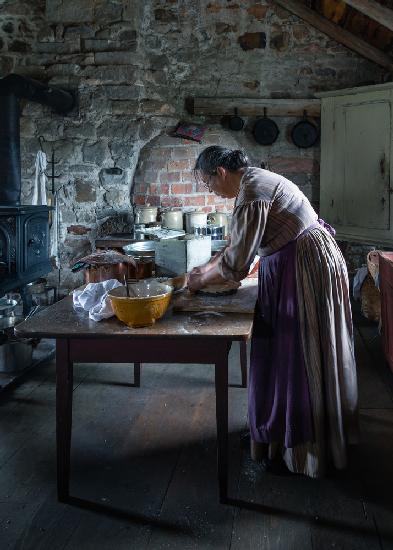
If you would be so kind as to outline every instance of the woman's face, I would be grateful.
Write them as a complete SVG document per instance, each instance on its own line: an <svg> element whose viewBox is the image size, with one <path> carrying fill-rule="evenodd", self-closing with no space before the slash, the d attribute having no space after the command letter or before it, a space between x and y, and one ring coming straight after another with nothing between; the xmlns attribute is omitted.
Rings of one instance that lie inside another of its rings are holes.
<svg viewBox="0 0 393 550"><path fill-rule="evenodd" d="M237 194L237 190L232 187L230 180L230 173L222 167L219 167L216 174L210 175L204 174L202 178L205 186L209 192L212 192L221 197L226 198L234 198Z"/></svg>

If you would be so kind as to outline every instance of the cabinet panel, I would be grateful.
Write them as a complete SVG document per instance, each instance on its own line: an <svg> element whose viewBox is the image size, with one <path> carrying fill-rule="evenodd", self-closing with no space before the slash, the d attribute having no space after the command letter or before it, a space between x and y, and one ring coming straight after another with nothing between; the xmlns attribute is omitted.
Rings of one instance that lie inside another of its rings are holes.
<svg viewBox="0 0 393 550"><path fill-rule="evenodd" d="M377 229L389 229L389 206L390 136L390 103L386 102L378 102L344 105L342 109L342 118L345 126L344 147L345 152L343 198L345 225Z"/></svg>
<svg viewBox="0 0 393 550"><path fill-rule="evenodd" d="M322 119L321 152L321 215L336 228L338 238L373 244L377 243L388 245L393 245L393 209L391 203L392 114L393 87L384 85L382 89L362 88L359 92L355 89L348 93L338 92L337 96L323 97L321 112Z"/></svg>

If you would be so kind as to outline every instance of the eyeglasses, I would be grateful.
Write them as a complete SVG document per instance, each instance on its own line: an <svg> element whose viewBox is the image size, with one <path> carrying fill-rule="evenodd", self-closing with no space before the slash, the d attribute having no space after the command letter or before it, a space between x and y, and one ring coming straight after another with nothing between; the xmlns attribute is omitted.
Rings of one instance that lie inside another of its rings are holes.
<svg viewBox="0 0 393 550"><path fill-rule="evenodd" d="M212 178L216 175L214 174L210 175L207 175L207 177L205 181L203 181L204 186L209 192L213 192L212 185Z"/></svg>

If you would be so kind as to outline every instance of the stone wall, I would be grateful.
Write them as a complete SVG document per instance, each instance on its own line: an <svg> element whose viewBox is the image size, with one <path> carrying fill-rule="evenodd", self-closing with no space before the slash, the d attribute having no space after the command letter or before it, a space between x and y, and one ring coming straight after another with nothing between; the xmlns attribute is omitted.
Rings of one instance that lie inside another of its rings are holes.
<svg viewBox="0 0 393 550"><path fill-rule="evenodd" d="M173 181L138 181L139 174L134 178L139 159L139 171L151 144L150 151L181 120L208 125L209 131L204 146L216 135L222 143L237 141L246 149L255 163L267 162L270 169L284 174L301 186L314 203L318 202L319 147L301 151L292 145L287 133L294 120L279 119L280 135L275 145L266 148L256 145L251 134L253 120L247 120L246 129L235 136L223 132L218 120L188 116L185 107L185 98L196 96L233 96L279 98L312 98L315 92L381 81L383 70L321 34L272 2L244 0L205 0L201 2L190 0L81 0L77 3L55 0L28 2L24 0L4 0L0 7L0 77L13 71L75 91L78 105L67 117L58 116L45 107L30 102L23 105L21 128L23 194L26 204L31 200L35 156L38 149L38 136L43 136L45 149L48 154L54 149L59 177L56 182L61 213L60 251L62 285L69 288L80 282L69 271L70 262L92 249L96 235L126 228L132 222L130 202L134 184L169 185L155 192L169 202L178 194L186 204L191 184L191 194L203 193L188 179ZM177 141L170 153L162 151L164 164L176 161L176 151L180 149ZM195 155L194 145L182 144L191 148L190 164ZM204 207L210 207L209 198L204 198ZM145 194L135 187L135 196Z"/></svg>

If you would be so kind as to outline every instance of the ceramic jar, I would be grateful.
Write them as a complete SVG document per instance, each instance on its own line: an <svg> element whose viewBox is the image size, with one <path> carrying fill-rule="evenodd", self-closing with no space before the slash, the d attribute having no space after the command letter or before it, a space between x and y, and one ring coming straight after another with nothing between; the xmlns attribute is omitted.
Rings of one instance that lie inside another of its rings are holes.
<svg viewBox="0 0 393 550"><path fill-rule="evenodd" d="M186 221L185 225L186 233L191 234L195 233L193 228L196 226L205 225L207 224L207 213L200 211L195 211L191 212L187 212L185 215L185 219Z"/></svg>
<svg viewBox="0 0 393 550"><path fill-rule="evenodd" d="M134 206L134 224L143 224L152 223L157 221L157 207L145 206Z"/></svg>
<svg viewBox="0 0 393 550"><path fill-rule="evenodd" d="M178 229L183 230L183 213L181 209L172 209L174 210L169 210L162 212L161 217L163 227L169 229Z"/></svg>
<svg viewBox="0 0 393 550"><path fill-rule="evenodd" d="M224 213L220 212L212 212L214 213L209 213L207 217L208 221L208 223L220 226L224 226L224 236L228 235L228 215Z"/></svg>

